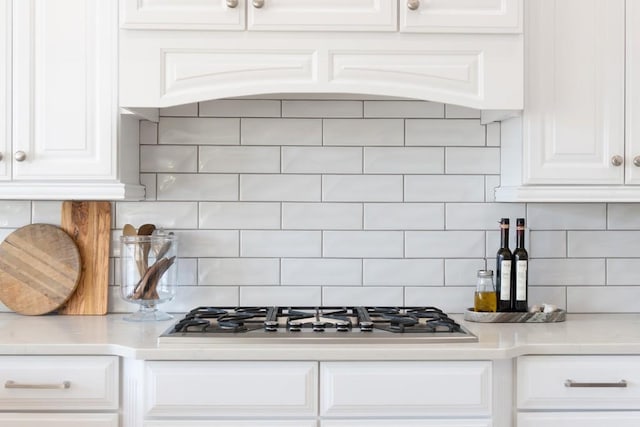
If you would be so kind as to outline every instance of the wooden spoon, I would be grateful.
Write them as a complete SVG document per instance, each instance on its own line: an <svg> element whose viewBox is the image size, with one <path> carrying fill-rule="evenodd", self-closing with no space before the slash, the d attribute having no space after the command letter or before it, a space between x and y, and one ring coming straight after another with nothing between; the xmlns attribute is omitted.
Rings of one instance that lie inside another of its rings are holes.
<svg viewBox="0 0 640 427"><path fill-rule="evenodd" d="M137 244L134 248L134 257L139 274L141 277L144 276L146 270L144 265L142 263L142 259L140 247ZM123 228L123 236L130 237L137 236L138 234L134 226L130 224L125 224Z"/></svg>
<svg viewBox="0 0 640 427"><path fill-rule="evenodd" d="M148 264L148 257L151 247L151 242L141 242L142 258L142 264L144 268L145 273L149 267ZM151 224L143 224L138 230L138 236L151 236L156 229L155 225Z"/></svg>

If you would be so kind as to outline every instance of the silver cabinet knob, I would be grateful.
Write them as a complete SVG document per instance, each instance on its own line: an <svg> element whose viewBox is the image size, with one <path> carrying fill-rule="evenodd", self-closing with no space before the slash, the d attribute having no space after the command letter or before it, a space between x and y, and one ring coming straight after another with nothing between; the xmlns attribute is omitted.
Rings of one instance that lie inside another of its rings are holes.
<svg viewBox="0 0 640 427"><path fill-rule="evenodd" d="M420 1L418 0L408 0L407 3L407 5L408 9L413 10L417 10L420 6Z"/></svg>
<svg viewBox="0 0 640 427"><path fill-rule="evenodd" d="M265 2L265 0L253 0L252 3L253 7L256 8L262 8L264 6Z"/></svg>
<svg viewBox="0 0 640 427"><path fill-rule="evenodd" d="M633 162L634 166L639 167L640 167L640 156L636 156L635 158L634 156Z"/></svg>
<svg viewBox="0 0 640 427"><path fill-rule="evenodd" d="M14 155L14 158L17 162L21 162L25 160L27 156L25 152L23 151L16 151Z"/></svg>
<svg viewBox="0 0 640 427"><path fill-rule="evenodd" d="M238 5L238 0L226 0L226 4L228 8L236 8Z"/></svg>

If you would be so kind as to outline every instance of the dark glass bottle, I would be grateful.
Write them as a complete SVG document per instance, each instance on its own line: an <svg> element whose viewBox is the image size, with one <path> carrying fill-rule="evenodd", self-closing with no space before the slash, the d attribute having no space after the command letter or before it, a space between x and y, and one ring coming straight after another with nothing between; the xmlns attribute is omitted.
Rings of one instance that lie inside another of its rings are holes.
<svg viewBox="0 0 640 427"><path fill-rule="evenodd" d="M513 307L513 296L511 290L512 254L509 248L509 218L502 218L500 222L501 238L501 244L496 256L496 286L498 298L498 311L512 311Z"/></svg>
<svg viewBox="0 0 640 427"><path fill-rule="evenodd" d="M515 285L515 304L514 309L515 311L524 312L528 311L528 254L525 248L525 239L524 234L525 226L525 222L524 218L518 218L516 222L516 248L513 253L513 266L512 279Z"/></svg>

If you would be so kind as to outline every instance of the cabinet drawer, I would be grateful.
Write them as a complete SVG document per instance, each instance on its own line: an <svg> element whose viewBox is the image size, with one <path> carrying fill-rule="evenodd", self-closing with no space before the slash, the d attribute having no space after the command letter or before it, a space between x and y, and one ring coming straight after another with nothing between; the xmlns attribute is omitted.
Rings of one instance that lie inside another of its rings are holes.
<svg viewBox="0 0 640 427"><path fill-rule="evenodd" d="M517 404L519 409L640 409L640 357L636 356L522 356L517 360ZM575 386L571 387L567 381L572 381ZM624 380L626 384L619 383Z"/></svg>
<svg viewBox="0 0 640 427"><path fill-rule="evenodd" d="M555 427L559 426L568 427L600 427L610 425L617 427L637 427L640 423L640 412L564 412L560 413L520 413L517 417L517 427Z"/></svg>
<svg viewBox="0 0 640 427"><path fill-rule="evenodd" d="M179 362L156 362L147 362L145 373L145 410L147 415L192 417L199 416L236 417L241 418L261 416L315 416L317 407L317 363L311 362L213 362L201 361Z"/></svg>
<svg viewBox="0 0 640 427"><path fill-rule="evenodd" d="M314 420L226 420L216 421L208 420L204 421L192 420L160 420L156 421L148 421L144 423L144 427L317 427L317 422Z"/></svg>
<svg viewBox="0 0 640 427"><path fill-rule="evenodd" d="M118 409L119 400L119 364L116 356L2 356L0 362L0 410L88 410Z"/></svg>
<svg viewBox="0 0 640 427"><path fill-rule="evenodd" d="M336 416L474 416L488 416L491 411L491 361L435 361L433 362L329 362L321 364L321 415Z"/></svg>
<svg viewBox="0 0 640 427"><path fill-rule="evenodd" d="M39 427L45 425L48 427L118 427L118 414L48 414L40 413L36 414L22 413L8 413L0 414L0 426Z"/></svg>
<svg viewBox="0 0 640 427"><path fill-rule="evenodd" d="M409 420L390 419L386 420L326 420L321 422L321 427L492 427L492 423L490 419L481 420L463 419L449 419L445 420L441 419L431 420Z"/></svg>

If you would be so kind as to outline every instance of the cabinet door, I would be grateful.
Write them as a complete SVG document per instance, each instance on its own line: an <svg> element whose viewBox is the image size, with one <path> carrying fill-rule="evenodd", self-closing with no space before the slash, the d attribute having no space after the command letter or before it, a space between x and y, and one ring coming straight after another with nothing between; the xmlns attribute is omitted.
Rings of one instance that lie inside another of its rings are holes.
<svg viewBox="0 0 640 427"><path fill-rule="evenodd" d="M253 420L209 420L203 421L193 420L157 420L144 422L144 427L317 427L317 422L314 420Z"/></svg>
<svg viewBox="0 0 640 427"><path fill-rule="evenodd" d="M522 5L522 0L400 0L400 30L406 32L453 33L521 33L523 16Z"/></svg>
<svg viewBox="0 0 640 427"><path fill-rule="evenodd" d="M525 106L523 120L523 184L622 184L624 167L611 164L615 156L624 157L624 53L625 0L538 0L526 2L525 67Z"/></svg>
<svg viewBox="0 0 640 427"><path fill-rule="evenodd" d="M131 29L168 29L203 30L244 30L245 0L120 0L121 15L120 22L122 28Z"/></svg>
<svg viewBox="0 0 640 427"><path fill-rule="evenodd" d="M640 5L638 1L632 0L626 0L626 29L627 33L626 42L626 132L625 138L626 146L626 183L635 184L640 184Z"/></svg>
<svg viewBox="0 0 640 427"><path fill-rule="evenodd" d="M10 179L11 171L11 64L11 15L11 0L0 0L0 181Z"/></svg>
<svg viewBox="0 0 640 427"><path fill-rule="evenodd" d="M93 0L20 0L13 3L13 150L25 152L25 161L13 163L13 180L96 179L114 179L117 152L116 77L117 5L115 1Z"/></svg>
<svg viewBox="0 0 640 427"><path fill-rule="evenodd" d="M291 30L302 31L395 31L397 27L397 8L395 0L256 0L249 0L248 13L248 30L287 31ZM261 1L265 4L260 7L254 7Z"/></svg>
<svg viewBox="0 0 640 427"><path fill-rule="evenodd" d="M53 414L39 413L35 414L25 413L0 413L0 425L5 426L34 427L41 427L45 425L48 427L118 427L118 414Z"/></svg>
<svg viewBox="0 0 640 427"><path fill-rule="evenodd" d="M567 413L519 413L517 416L517 427L600 427L604 426L627 427L637 427L640 423L640 412L623 412L619 413L613 412L571 412Z"/></svg>
<svg viewBox="0 0 640 427"><path fill-rule="evenodd" d="M321 427L490 427L493 425L490 419L479 420L467 419L443 419L421 420L402 420L398 419L378 420L366 419L368 420L325 420L321 421Z"/></svg>

